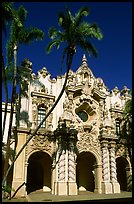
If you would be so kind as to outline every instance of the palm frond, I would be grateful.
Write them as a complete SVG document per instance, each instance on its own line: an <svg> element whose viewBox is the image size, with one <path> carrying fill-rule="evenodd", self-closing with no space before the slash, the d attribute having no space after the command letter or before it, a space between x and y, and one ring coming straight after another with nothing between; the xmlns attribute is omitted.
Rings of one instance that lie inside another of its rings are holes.
<svg viewBox="0 0 134 204"><path fill-rule="evenodd" d="M85 49L88 53L90 57L91 53L96 57L98 56L97 50L96 49L91 42L83 39L81 39L78 43L82 49Z"/></svg>
<svg viewBox="0 0 134 204"><path fill-rule="evenodd" d="M26 19L27 15L27 11L22 5L18 8L17 13L22 24L23 24Z"/></svg>
<svg viewBox="0 0 134 204"><path fill-rule="evenodd" d="M51 27L48 32L49 37L52 39L56 38L57 36L57 32L56 28L52 27Z"/></svg>
<svg viewBox="0 0 134 204"><path fill-rule="evenodd" d="M66 27L66 15L62 12L61 11L58 15L58 22L59 26L61 26L64 30Z"/></svg>
<svg viewBox="0 0 134 204"><path fill-rule="evenodd" d="M6 26L10 21L11 23L11 21L13 18L13 12L12 11L13 7L11 2L2 2L2 28L6 36L7 32L6 31Z"/></svg>
<svg viewBox="0 0 134 204"><path fill-rule="evenodd" d="M89 8L86 6L82 7L75 15L75 23L77 27L81 22L84 16L88 16L89 14Z"/></svg>
<svg viewBox="0 0 134 204"><path fill-rule="evenodd" d="M78 35L79 34L81 34L81 36L89 37L91 38L95 38L99 40L103 38L103 34L102 33L96 24L90 24L86 22L82 22L77 28Z"/></svg>
<svg viewBox="0 0 134 204"><path fill-rule="evenodd" d="M71 13L68 6L66 8L67 18L70 24L73 24L74 22L74 18Z"/></svg>
<svg viewBox="0 0 134 204"><path fill-rule="evenodd" d="M38 40L43 40L44 36L44 32L39 29L31 27L32 28L26 29L24 28L20 31L22 32L19 32L18 36L20 44L21 43L30 43L35 40L37 41Z"/></svg>
<svg viewBox="0 0 134 204"><path fill-rule="evenodd" d="M57 46L57 50L59 48L60 44L57 40L54 40L50 42L47 47L46 50L47 53L50 53L52 49L52 47Z"/></svg>

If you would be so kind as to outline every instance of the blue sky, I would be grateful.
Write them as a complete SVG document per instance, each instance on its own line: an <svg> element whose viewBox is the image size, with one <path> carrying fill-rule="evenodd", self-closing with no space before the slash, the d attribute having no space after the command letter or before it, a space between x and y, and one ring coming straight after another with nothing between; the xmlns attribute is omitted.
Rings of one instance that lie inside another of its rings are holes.
<svg viewBox="0 0 134 204"><path fill-rule="evenodd" d="M50 73L52 78L60 74L60 63L64 45L63 43L58 51L54 48L50 54L46 54L46 47L50 41L48 34L48 29L53 26L58 28L58 13L65 10L67 4L73 15L83 6L88 6L90 10L90 14L83 19L90 23L97 23L101 30L104 36L101 41L96 40L92 41L94 44L98 52L98 59L91 55L90 58L87 53L82 49L78 48L76 53L74 57L71 69L75 72L81 64L82 57L85 52L88 61L88 65L92 71L95 77L99 77L102 78L109 91L113 89L116 85L121 91L125 85L130 89L132 89L132 2L15 2L14 5L17 9L22 3L28 12L27 18L24 26L30 26L37 27L43 30L45 36L43 41L38 41L28 45L20 45L18 52L18 66L24 58L28 58L33 64L33 72L36 73L45 66ZM5 56L5 43L7 39L3 34L2 37L2 49ZM63 69L63 73L65 73L66 66ZM6 58L5 61L6 64Z"/></svg>

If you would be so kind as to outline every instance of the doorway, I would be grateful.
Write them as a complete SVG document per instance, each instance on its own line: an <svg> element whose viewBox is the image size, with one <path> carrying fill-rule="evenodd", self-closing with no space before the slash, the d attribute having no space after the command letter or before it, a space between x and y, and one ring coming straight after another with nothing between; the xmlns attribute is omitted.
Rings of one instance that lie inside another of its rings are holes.
<svg viewBox="0 0 134 204"><path fill-rule="evenodd" d="M29 157L28 162L27 177L27 182L26 186L27 194L28 194L34 191L39 190L43 190L44 187L49 188L51 191L51 166L52 162L51 158L48 154L44 152L39 151L34 153Z"/></svg>
<svg viewBox="0 0 134 204"><path fill-rule="evenodd" d="M94 192L95 186L95 181L94 166L95 162L96 164L96 159L94 155L92 153L88 152L84 152L80 153L77 157L77 159L76 163L77 161L76 172L76 181L79 191L87 191Z"/></svg>
<svg viewBox="0 0 134 204"><path fill-rule="evenodd" d="M123 157L118 157L116 160L117 174L117 179L120 185L120 190L123 191L127 191L127 181L126 168L128 164L127 160Z"/></svg>

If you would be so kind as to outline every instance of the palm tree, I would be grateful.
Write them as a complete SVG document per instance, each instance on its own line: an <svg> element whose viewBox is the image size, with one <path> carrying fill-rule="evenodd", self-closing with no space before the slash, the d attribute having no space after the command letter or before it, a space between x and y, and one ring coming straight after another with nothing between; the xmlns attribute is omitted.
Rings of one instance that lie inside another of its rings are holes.
<svg viewBox="0 0 134 204"><path fill-rule="evenodd" d="M79 10L75 16L73 16L68 8L66 8L66 13L60 13L58 18L59 26L61 27L62 31L58 31L54 28L50 28L49 31L49 35L52 40L47 47L48 54L51 50L53 46L56 46L58 50L62 42L66 43L66 47L64 49L62 57L62 63L66 56L66 67L67 65L66 73L66 77L61 91L55 102L44 118L39 125L33 132L17 154L11 165L8 170L6 176L7 176L13 164L19 156L28 143L30 141L47 118L54 109L62 96L64 92L67 82L69 70L70 70L74 54L76 53L76 47L77 45L82 47L82 48L86 49L89 55L92 53L96 56L97 56L97 52L95 48L91 43L90 41L92 38L101 39L103 37L101 32L99 28L96 24L90 24L86 22L83 22L83 17L88 16L89 12L88 7L84 7Z"/></svg>
<svg viewBox="0 0 134 204"><path fill-rule="evenodd" d="M13 85L11 103L11 107L10 116L8 133L7 146L6 158L4 170L4 175L6 174L8 167L9 154L10 142L11 132L13 117L14 108L16 99L17 99L16 97L17 75L17 53L18 45L21 44L27 44L33 41L34 40L42 40L44 36L44 32L36 28L30 27L32 28L26 29L24 26L24 22L26 19L27 13L26 9L22 6L20 6L16 12L18 16L22 26L18 26L18 22L15 21L14 18L11 25L10 38L7 44L7 57L8 61L7 63L7 67L9 67L13 65Z"/></svg>
<svg viewBox="0 0 134 204"><path fill-rule="evenodd" d="M6 25L9 25L10 22L14 19L14 20L17 24L19 28L19 26L21 27L22 25L15 10L13 6L13 2L2 2L2 29L6 37L7 33L6 28ZM4 61L4 57L2 53L2 80L4 84L5 94L6 98L5 103L5 107L3 123L2 135L2 139L3 141L3 137L5 129L6 118L7 114L8 98L8 94L7 77L5 71Z"/></svg>
<svg viewBox="0 0 134 204"><path fill-rule="evenodd" d="M12 3L8 2L2 2L2 28L5 35L7 34L6 30L6 26L13 18L13 10ZM4 61L4 57L2 53L2 80L4 83L5 94L6 98L5 108L4 115L3 124L2 137L4 133L4 129L6 120L7 107L8 101L8 94L7 81L5 73ZM3 140L3 137L2 138Z"/></svg>

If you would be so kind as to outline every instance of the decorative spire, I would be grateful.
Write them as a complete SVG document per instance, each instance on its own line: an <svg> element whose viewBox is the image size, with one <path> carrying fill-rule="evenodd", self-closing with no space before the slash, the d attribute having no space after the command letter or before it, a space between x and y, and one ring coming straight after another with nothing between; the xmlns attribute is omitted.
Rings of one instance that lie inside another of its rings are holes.
<svg viewBox="0 0 134 204"><path fill-rule="evenodd" d="M85 54L83 54L82 63L82 65L87 65L87 60Z"/></svg>

